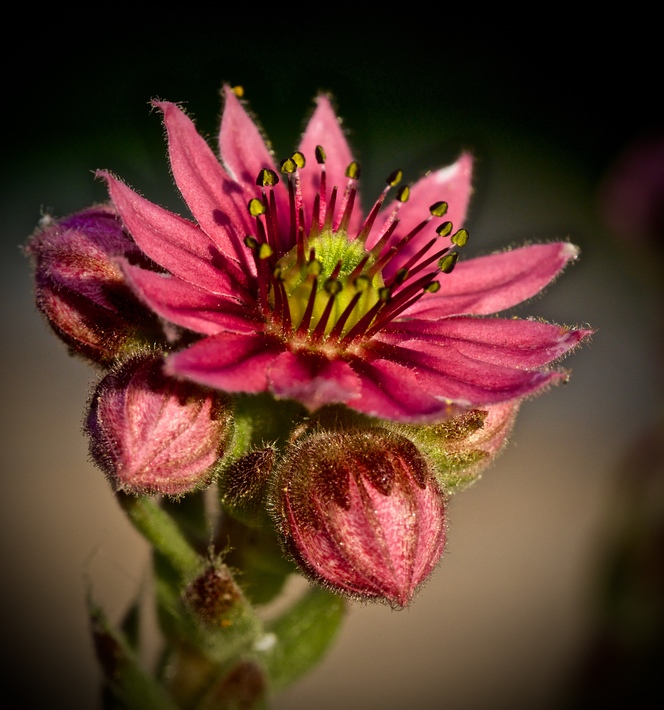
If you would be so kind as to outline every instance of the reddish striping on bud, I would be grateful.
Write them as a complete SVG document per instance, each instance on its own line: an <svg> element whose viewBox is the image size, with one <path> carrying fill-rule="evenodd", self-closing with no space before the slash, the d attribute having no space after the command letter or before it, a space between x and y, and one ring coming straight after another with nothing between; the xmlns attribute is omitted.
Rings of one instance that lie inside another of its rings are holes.
<svg viewBox="0 0 664 710"><path fill-rule="evenodd" d="M274 516L286 549L311 579L332 589L362 599L384 600L396 607L404 607L410 602L417 588L433 570L442 555L446 537L445 500L436 483L427 460L409 439L381 427L339 431L318 431L294 443L278 470L272 501Z"/></svg>
<svg viewBox="0 0 664 710"><path fill-rule="evenodd" d="M98 384L93 394L85 428L90 438L90 452L93 459L107 475L115 490L133 494L158 494L178 496L209 484L215 476L232 432L231 412L225 396L190 383L178 381L163 374L161 356L150 354L130 358L109 372Z"/></svg>
<svg viewBox="0 0 664 710"><path fill-rule="evenodd" d="M57 221L47 218L42 220L41 227L32 237L25 250L34 262L37 305L55 332L74 352L100 364L107 365L135 339L141 329L148 331L153 339L160 331L157 318L141 304L126 282L123 273L115 262L116 257L124 257L147 266L147 261L135 243L124 230L117 214L110 205L93 207Z"/></svg>

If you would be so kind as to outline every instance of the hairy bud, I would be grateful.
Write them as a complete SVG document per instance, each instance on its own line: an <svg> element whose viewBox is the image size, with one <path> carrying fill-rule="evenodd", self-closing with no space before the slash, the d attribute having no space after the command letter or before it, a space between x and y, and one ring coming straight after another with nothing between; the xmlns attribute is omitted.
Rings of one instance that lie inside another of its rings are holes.
<svg viewBox="0 0 664 710"><path fill-rule="evenodd" d="M86 425L92 458L104 471L115 489L134 494L160 494L177 496L206 485L215 477L232 432L231 410L225 396L194 384L173 379L163 374L161 358L154 353L130 358L103 377L93 393Z"/></svg>
<svg viewBox="0 0 664 710"><path fill-rule="evenodd" d="M285 547L309 578L334 590L362 599L385 600L397 608L409 603L419 585L429 576L442 555L446 536L445 517L445 502L431 471L429 462L409 439L381 426L334 431L315 431L292 444L278 470L272 494L273 513Z"/></svg>
<svg viewBox="0 0 664 710"><path fill-rule="evenodd" d="M59 220L44 219L40 228L32 237L25 250L33 260L35 271L36 303L54 331L70 348L73 353L83 356L97 364L107 365L144 333L152 338L159 337L160 328L156 317L142 305L126 283L121 270L115 259L121 257L145 261L134 241L126 234L114 209L109 206L97 206Z"/></svg>

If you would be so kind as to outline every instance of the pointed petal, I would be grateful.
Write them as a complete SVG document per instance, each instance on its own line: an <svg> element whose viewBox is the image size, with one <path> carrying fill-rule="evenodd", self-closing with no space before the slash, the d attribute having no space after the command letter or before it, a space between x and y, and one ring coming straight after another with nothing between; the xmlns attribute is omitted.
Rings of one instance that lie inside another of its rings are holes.
<svg viewBox="0 0 664 710"><path fill-rule="evenodd" d="M133 266L123 259L121 265L126 279L130 286L148 306L152 310L167 321L202 334L210 335L223 330L247 334L259 331L262 326L258 312L231 297L222 297L203 290L172 275L153 272Z"/></svg>
<svg viewBox="0 0 664 710"><path fill-rule="evenodd" d="M436 321L414 320L392 323L378 336L381 340L402 345L409 340L414 340L413 349L419 349L415 341L421 340L446 347L450 345L459 352L473 359L514 368L529 369L541 367L560 358L593 332L587 329L574 329L532 320L454 317Z"/></svg>
<svg viewBox="0 0 664 710"><path fill-rule="evenodd" d="M269 369L270 390L279 398L297 399L311 411L327 404L343 402L347 403L351 400L359 396L361 385L360 378L347 363L340 360L330 360L326 357L308 353L300 353L282 352Z"/></svg>
<svg viewBox="0 0 664 710"><path fill-rule="evenodd" d="M253 265L253 260L247 258L247 251L242 241L245 235L251 232L252 227L246 206L249 199L255 195L255 189L249 195L226 173L207 143L197 131L193 122L176 104L168 102L153 102L161 110L167 133L170 163L175 181L194 218L224 254L242 263Z"/></svg>
<svg viewBox="0 0 664 710"><path fill-rule="evenodd" d="M353 362L353 369L362 377L362 390L360 398L348 401L347 406L369 415L390 420L413 423L425 423L442 420L460 413L460 409L454 405L436 398L422 387L415 372L401 364L385 359L375 359L371 362L361 361Z"/></svg>
<svg viewBox="0 0 664 710"><path fill-rule="evenodd" d="M316 146L322 146L326 155L325 169L326 173L326 192L328 201L333 186L338 186L337 207L339 205L348 181L346 170L354 158L342 127L328 96L321 94L316 98L316 107L308 123L302 138L299 149L304 155L308 164L300 173L302 191L305 204L312 205L315 194L320 190L321 166L317 165L315 157ZM362 218L360 210L356 208L353 212L349 226L349 234L355 234L360 226ZM356 204L359 204L359 194L356 198ZM308 220L311 215L306 215Z"/></svg>
<svg viewBox="0 0 664 710"><path fill-rule="evenodd" d="M246 286L248 278L221 253L206 234L195 224L144 199L126 185L109 174L101 172L100 176L106 179L111 198L125 226L143 252L152 260L178 277L211 292L222 294L232 292L239 285Z"/></svg>
<svg viewBox="0 0 664 710"><path fill-rule="evenodd" d="M507 401L529 395L566 378L566 373L560 371L522 370L476 359L469 357L450 345L433 344L419 340L406 342L398 346L382 346L376 342L374 347L378 355L389 356L391 360L410 369L419 386L436 397L454 401L466 407Z"/></svg>
<svg viewBox="0 0 664 710"><path fill-rule="evenodd" d="M166 359L165 370L167 374L184 377L204 385L225 391L255 393L268 390L267 369L284 347L278 341L260 333L251 334L231 333L224 332L203 339L186 349L170 355Z"/></svg>
<svg viewBox="0 0 664 710"><path fill-rule="evenodd" d="M488 315L508 309L534 296L555 279L566 265L577 258L579 249L566 241L546 244L537 244L459 262L451 274L441 274L437 277L441 287L436 294L426 294L402 314L402 319L415 316L421 319L434 320L454 315Z"/></svg>
<svg viewBox="0 0 664 710"><path fill-rule="evenodd" d="M258 197L260 193L256 186L256 179L261 169L266 168L277 171L271 152L257 125L247 112L239 99L230 87L226 84L223 88L224 106L219 137L219 148L222 161L234 180L238 181L247 190L252 190Z"/></svg>
<svg viewBox="0 0 664 710"><path fill-rule="evenodd" d="M471 194L472 164L472 156L468 153L463 153L454 164L426 175L411 187L409 200L403 204L396 202L382 211L379 216L382 225L397 204L399 208L398 216L400 221L389 245L396 244L421 222L431 216L430 207L437 202L444 201L448 203L447 213L441 218L433 218L425 228L402 250L390 266L390 271L396 271L403 264L422 246L431 239L436 237L435 229L444 221L451 221L455 231L464 225ZM372 242L368 242L369 247L373 246L382 229L378 223L372 232Z"/></svg>

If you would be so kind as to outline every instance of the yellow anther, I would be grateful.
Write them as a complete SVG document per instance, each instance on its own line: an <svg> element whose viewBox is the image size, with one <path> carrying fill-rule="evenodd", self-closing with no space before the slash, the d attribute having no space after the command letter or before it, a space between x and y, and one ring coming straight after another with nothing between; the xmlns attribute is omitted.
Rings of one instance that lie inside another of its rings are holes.
<svg viewBox="0 0 664 710"><path fill-rule="evenodd" d="M259 173L256 182L257 185L263 187L270 187L276 185L279 181L279 177L274 171L269 169L262 168Z"/></svg>
<svg viewBox="0 0 664 710"><path fill-rule="evenodd" d="M280 168L283 173L289 174L294 173L297 168L297 164L295 162L292 158L287 158L281 161Z"/></svg>
<svg viewBox="0 0 664 710"><path fill-rule="evenodd" d="M266 259L270 257L274 253L272 248L269 244L265 243L261 243L258 249L258 255L259 259Z"/></svg>
<svg viewBox="0 0 664 710"><path fill-rule="evenodd" d="M325 151L323 147L318 144L315 149L315 155L316 159L319 164L324 164L326 161L326 155Z"/></svg>
<svg viewBox="0 0 664 710"><path fill-rule="evenodd" d="M401 181L403 177L403 173L401 169L396 169L387 177L386 183L391 187L396 187Z"/></svg>
<svg viewBox="0 0 664 710"><path fill-rule="evenodd" d="M305 168L306 161L305 157L300 151L296 151L291 155L291 159L299 169Z"/></svg>
<svg viewBox="0 0 664 710"><path fill-rule="evenodd" d="M356 180L359 179L361 171L360 165L356 161L352 161L348 166L345 173L346 177Z"/></svg>
<svg viewBox="0 0 664 710"><path fill-rule="evenodd" d="M446 213L448 208L448 204L443 201L439 201L430 206L430 211L433 217L442 217Z"/></svg>
<svg viewBox="0 0 664 710"><path fill-rule="evenodd" d="M438 264L442 272L448 274L452 271L458 260L459 256L458 252L451 252L442 258L441 258Z"/></svg>
<svg viewBox="0 0 664 710"><path fill-rule="evenodd" d="M410 194L410 187L407 185L403 185L399 190L397 194L396 199L400 202L404 203L408 201Z"/></svg>
<svg viewBox="0 0 664 710"><path fill-rule="evenodd" d="M437 281L432 281L424 287L423 291L430 293L435 293L439 291L441 287L441 284Z"/></svg>
<svg viewBox="0 0 664 710"><path fill-rule="evenodd" d="M409 272L407 268L400 268L395 275L395 281L397 284L401 284L408 278Z"/></svg>
<svg viewBox="0 0 664 710"><path fill-rule="evenodd" d="M467 242L469 237L468 232L464 229L459 229L451 238L451 242L460 247L464 246Z"/></svg>
<svg viewBox="0 0 664 710"><path fill-rule="evenodd" d="M450 234L453 227L452 221L446 221L441 224L436 228L436 232L439 236L444 237Z"/></svg>
<svg viewBox="0 0 664 710"><path fill-rule="evenodd" d="M329 294L332 295L338 294L343 288L341 284L337 279L330 278L325 281L324 286L325 291Z"/></svg>
<svg viewBox="0 0 664 710"><path fill-rule="evenodd" d="M265 206L262 201L256 198L252 198L248 204L248 208L249 212L253 217L257 217L265 213Z"/></svg>
<svg viewBox="0 0 664 710"><path fill-rule="evenodd" d="M391 297L391 289L387 287L383 287L379 289L378 293L380 301L385 302L389 301Z"/></svg>

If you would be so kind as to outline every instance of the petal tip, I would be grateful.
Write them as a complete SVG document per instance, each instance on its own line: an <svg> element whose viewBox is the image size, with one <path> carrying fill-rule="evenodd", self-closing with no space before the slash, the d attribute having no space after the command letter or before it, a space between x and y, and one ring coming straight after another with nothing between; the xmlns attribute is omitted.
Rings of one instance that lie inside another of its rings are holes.
<svg viewBox="0 0 664 710"><path fill-rule="evenodd" d="M577 246L569 242L562 242L561 255L565 262L570 262L574 261L579 258L580 252L580 248Z"/></svg>

